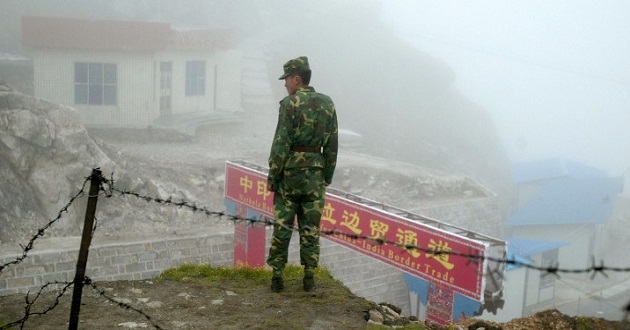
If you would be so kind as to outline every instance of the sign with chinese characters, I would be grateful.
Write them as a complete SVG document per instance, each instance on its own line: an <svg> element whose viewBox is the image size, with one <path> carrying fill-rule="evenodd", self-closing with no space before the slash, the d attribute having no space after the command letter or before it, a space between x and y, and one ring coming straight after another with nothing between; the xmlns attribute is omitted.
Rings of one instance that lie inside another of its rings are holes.
<svg viewBox="0 0 630 330"><path fill-rule="evenodd" d="M267 189L267 174L232 162L226 162L225 189L225 197L230 200L244 206L259 212L263 215L273 218L273 193Z"/></svg>
<svg viewBox="0 0 630 330"><path fill-rule="evenodd" d="M479 301L483 301L485 268L485 263L483 257L486 253L487 244L399 216L331 193L327 193L320 229L331 234L322 236L352 249L373 257L411 274ZM226 171L225 195L227 199L244 205L273 219L273 193L267 190L266 174L260 169L255 169L227 161ZM473 260L466 257L471 255L480 257Z"/></svg>
<svg viewBox="0 0 630 330"><path fill-rule="evenodd" d="M320 227L322 231L333 231L337 233L326 237L339 243L385 262L391 265L431 282L438 283L471 298L481 300L483 296L484 262L472 261L456 254L483 256L485 251L485 244L472 240L374 208L328 193ZM379 240L396 243L394 244L380 244Z"/></svg>

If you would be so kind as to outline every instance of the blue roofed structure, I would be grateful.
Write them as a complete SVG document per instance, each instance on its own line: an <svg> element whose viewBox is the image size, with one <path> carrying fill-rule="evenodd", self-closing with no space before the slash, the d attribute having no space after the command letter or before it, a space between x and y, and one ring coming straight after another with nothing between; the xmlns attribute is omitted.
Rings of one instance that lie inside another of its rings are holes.
<svg viewBox="0 0 630 330"><path fill-rule="evenodd" d="M574 161L561 158L555 158L543 160L518 163L514 167L512 175L513 181L516 183L533 182L537 181L561 178L598 178L607 177L607 173L603 170L587 166Z"/></svg>
<svg viewBox="0 0 630 330"><path fill-rule="evenodd" d="M518 208L506 221L508 235L528 240L559 241L568 242L566 246L559 247L558 261L562 262L564 266L578 268L587 266L591 256L595 253L602 240L602 229L611 216L619 195L623 192L624 177L609 177L605 171L575 162L558 158L518 164L514 166L513 177L518 186L519 202Z"/></svg>
<svg viewBox="0 0 630 330"><path fill-rule="evenodd" d="M568 244L567 242L534 240L518 238L509 238L507 241L507 259L515 262L507 265L506 270L509 270L519 268L523 266L532 264L533 262L529 257L559 248Z"/></svg>
<svg viewBox="0 0 630 330"><path fill-rule="evenodd" d="M605 223L611 214L616 196L623 191L623 177L571 178L566 177L550 181L540 187L538 191L527 199L516 212L507 221L507 226L536 226L594 223L598 224Z"/></svg>
<svg viewBox="0 0 630 330"><path fill-rule="evenodd" d="M518 209L506 220L507 246L507 260L512 261L506 265L508 281L503 291L505 302L504 312L499 316L507 318L516 315L530 315L535 311L550 305L556 298L556 278L542 271L537 267L560 267L564 269L584 269L589 266L592 256L596 255L601 244L604 225L611 216L619 195L623 192L623 177L609 177L605 171L561 158L556 158L516 164L513 168L513 179L518 189ZM503 321L498 315L497 320Z"/></svg>

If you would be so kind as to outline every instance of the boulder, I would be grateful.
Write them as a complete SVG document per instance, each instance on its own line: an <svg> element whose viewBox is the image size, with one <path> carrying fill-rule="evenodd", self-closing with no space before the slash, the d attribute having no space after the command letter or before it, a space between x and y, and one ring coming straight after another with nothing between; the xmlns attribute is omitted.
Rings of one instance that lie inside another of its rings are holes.
<svg viewBox="0 0 630 330"><path fill-rule="evenodd" d="M90 137L75 109L22 94L6 84L0 84L0 242L4 242L31 237L51 220L59 218L53 230L65 233L78 232L84 213L84 203L77 202L69 207L66 212L61 212L73 196L81 190L86 177L90 175L93 168L100 167L105 173L116 171L116 165L97 145ZM86 184L85 192L90 188Z"/></svg>

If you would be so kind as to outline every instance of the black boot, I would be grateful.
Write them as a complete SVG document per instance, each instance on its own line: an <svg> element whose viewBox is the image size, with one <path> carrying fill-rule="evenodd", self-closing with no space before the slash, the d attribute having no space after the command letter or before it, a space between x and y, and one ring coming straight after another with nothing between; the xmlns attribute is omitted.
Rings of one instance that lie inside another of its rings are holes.
<svg viewBox="0 0 630 330"><path fill-rule="evenodd" d="M312 291L316 288L315 283L314 276L314 272L311 270L305 270L305 272L303 280L303 285L304 291L308 292Z"/></svg>
<svg viewBox="0 0 630 330"><path fill-rule="evenodd" d="M274 292L282 292L284 288L283 282L283 278L279 276L274 276L272 277L271 286L271 290Z"/></svg>

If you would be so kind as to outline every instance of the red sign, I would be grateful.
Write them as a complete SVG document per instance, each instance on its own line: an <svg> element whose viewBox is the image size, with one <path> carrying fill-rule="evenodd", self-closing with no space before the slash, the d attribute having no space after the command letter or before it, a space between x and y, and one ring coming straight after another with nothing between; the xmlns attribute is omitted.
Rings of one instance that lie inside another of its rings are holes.
<svg viewBox="0 0 630 330"><path fill-rule="evenodd" d="M487 244L458 235L427 225L342 197L327 193L320 227L322 232L335 231L330 235L321 236L375 258L428 281L447 287L454 291L479 301L483 300L485 269L485 263L483 257L486 253ZM226 166L226 198L245 205L265 215L273 217L273 194L267 190L266 174L259 170L229 162ZM456 254L474 255L480 258L472 260Z"/></svg>
<svg viewBox="0 0 630 330"><path fill-rule="evenodd" d="M447 326L449 322L452 318L454 303L453 291L432 283L428 285L426 314L425 321L429 323L434 323L443 326Z"/></svg>
<svg viewBox="0 0 630 330"><path fill-rule="evenodd" d="M264 249L265 243L265 227L261 225L251 225L245 221L235 223L234 242L234 267L236 268L244 266L253 267L263 267L265 264L265 253Z"/></svg>
<svg viewBox="0 0 630 330"><path fill-rule="evenodd" d="M269 217L273 218L273 192L267 190L267 174L235 163L227 162L226 165L225 191L225 197L235 202L248 207Z"/></svg>

